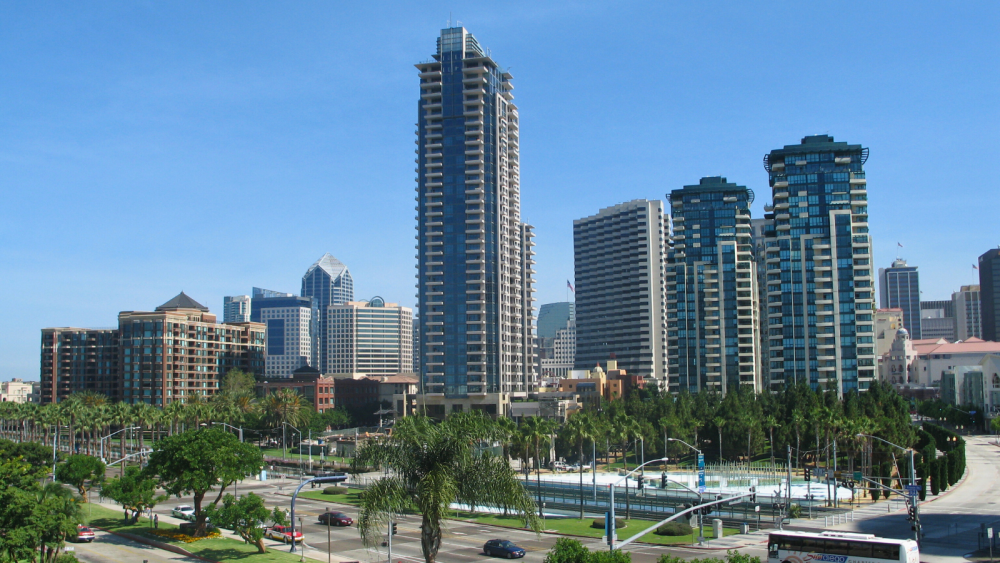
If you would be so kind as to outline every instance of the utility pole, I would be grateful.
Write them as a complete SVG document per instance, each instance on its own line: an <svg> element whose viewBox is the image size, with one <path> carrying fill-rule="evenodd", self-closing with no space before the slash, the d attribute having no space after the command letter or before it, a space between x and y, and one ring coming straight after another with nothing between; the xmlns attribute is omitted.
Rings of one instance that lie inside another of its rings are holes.
<svg viewBox="0 0 1000 563"><path fill-rule="evenodd" d="M791 456L791 446L788 444L787 449L788 464L787 467L787 490L786 513L790 514L791 494L792 473ZM783 529L783 519L779 524L779 529Z"/></svg>
<svg viewBox="0 0 1000 563"><path fill-rule="evenodd" d="M833 504L834 508L837 508L839 499L838 488L836 476L837 468L837 443L836 438L833 443L834 469L834 489L833 487L834 497Z"/></svg>
<svg viewBox="0 0 1000 563"><path fill-rule="evenodd" d="M919 498L918 494L911 494L910 496L913 508L914 520L913 524L915 539L919 546L922 533L920 520L919 517ZM909 453L910 477L910 481L911 485L916 486L916 478L914 452L913 448L910 448Z"/></svg>

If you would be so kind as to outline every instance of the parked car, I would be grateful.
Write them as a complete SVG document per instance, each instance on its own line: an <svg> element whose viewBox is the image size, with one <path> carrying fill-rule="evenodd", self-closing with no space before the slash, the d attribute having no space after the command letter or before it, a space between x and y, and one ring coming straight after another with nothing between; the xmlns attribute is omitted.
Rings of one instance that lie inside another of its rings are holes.
<svg viewBox="0 0 1000 563"><path fill-rule="evenodd" d="M318 519L320 524L334 526L349 526L353 524L353 519L343 512L334 512L326 512L319 515Z"/></svg>
<svg viewBox="0 0 1000 563"><path fill-rule="evenodd" d="M512 542L508 540L493 539L486 542L483 549L484 553L489 556L505 557L509 559L518 558L523 558L525 555L525 550L517 546Z"/></svg>
<svg viewBox="0 0 1000 563"><path fill-rule="evenodd" d="M292 537L291 526L275 525L268 529L264 536L266 537L286 543L291 543ZM301 543L303 539L303 534L298 529L294 533L294 541L297 543Z"/></svg>
<svg viewBox="0 0 1000 563"><path fill-rule="evenodd" d="M77 525L77 532L75 536L70 541L83 543L84 542L88 543L94 541L95 535L93 531L88 527L81 525Z"/></svg>
<svg viewBox="0 0 1000 563"><path fill-rule="evenodd" d="M171 515L178 518L189 521L193 521L195 518L195 510L193 507L186 505L181 505L176 507L171 510Z"/></svg>
<svg viewBox="0 0 1000 563"><path fill-rule="evenodd" d="M566 463L559 461L555 461L550 464L551 468L555 471L565 471L569 468Z"/></svg>

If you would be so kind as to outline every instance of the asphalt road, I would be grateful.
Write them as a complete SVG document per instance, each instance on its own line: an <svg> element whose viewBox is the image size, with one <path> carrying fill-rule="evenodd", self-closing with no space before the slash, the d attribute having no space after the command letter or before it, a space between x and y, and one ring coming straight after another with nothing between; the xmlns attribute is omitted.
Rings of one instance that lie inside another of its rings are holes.
<svg viewBox="0 0 1000 563"><path fill-rule="evenodd" d="M924 532L924 537L921 544L921 561L928 563L940 563L965 561L963 555L977 549L977 536L982 522L993 527L995 533L1000 532L1000 465L1000 450L989 437L969 437L967 441L966 453L968 470L965 482L956 488L951 489L935 500L919 505ZM880 537L901 538L912 538L913 534L904 509L881 516L832 527L841 530L875 534Z"/></svg>
<svg viewBox="0 0 1000 563"><path fill-rule="evenodd" d="M115 563L132 562L139 563L145 561L152 563L204 563L197 559L183 556L134 542L99 530L95 530L95 541L91 543L71 544L78 559L87 563Z"/></svg>

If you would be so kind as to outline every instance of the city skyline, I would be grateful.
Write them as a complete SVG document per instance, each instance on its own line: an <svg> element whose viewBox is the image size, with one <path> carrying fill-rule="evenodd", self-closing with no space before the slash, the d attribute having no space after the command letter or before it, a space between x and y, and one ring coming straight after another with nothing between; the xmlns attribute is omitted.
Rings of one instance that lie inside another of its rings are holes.
<svg viewBox="0 0 1000 563"><path fill-rule="evenodd" d="M182 289L221 315L223 298L257 284L295 293L302 267L327 251L350 265L361 296L378 294L409 307L413 281L411 188L413 62L427 53L426 38L445 26L443 5L379 15L310 5L280 13L264 9L232 20L225 7L182 5L147 8L73 7L51 12L11 4L0 9L1 20L15 32L0 34L0 47L25 56L0 62L7 81L0 148L11 190L0 223L7 244L0 254L4 292L20 297L0 327L0 379L38 376L37 332L24 326L113 326L113 313ZM657 199L695 178L719 174L760 194L769 192L759 158L773 147L822 131L871 147L872 216L889 218L893 212L918 220L873 222L874 267L887 267L896 253L920 269L924 300L945 299L961 286L979 283L970 266L996 243L987 224L963 219L984 192L958 189L939 196L939 185L972 185L987 174L995 146L986 125L996 113L997 83L993 59L997 7L988 5L909 10L869 5L864 21L823 21L779 7L761 13L733 4L722 17L696 9L653 6L537 8L524 4L516 17L494 8L455 15L516 74L526 145L522 164L524 220L537 226L537 304L560 301L573 270L572 220L635 198ZM335 201L334 209L371 206L376 199L380 214L343 213L272 227L264 213L289 216L322 201ZM199 210L178 219L172 237L155 236L123 217L145 216L149 223L173 221L180 200ZM780 60L801 72L802 84L777 84L760 60ZM844 57L865 60L848 81L833 80L824 68ZM838 50L799 41L817 35L837 38ZM385 34L380 44L361 52L355 47L374 32ZM717 46L707 41L710 26L734 38ZM197 241L239 237L241 245L196 245ZM750 215L758 219L768 198L758 196ZM935 33L936 42L920 42L914 28ZM936 167L917 165L933 146ZM648 75L650 88L636 88L630 77ZM770 37L772 23L787 31L784 37ZM600 67L603 79L594 84L591 71ZM615 43L615 31L635 39Z"/></svg>

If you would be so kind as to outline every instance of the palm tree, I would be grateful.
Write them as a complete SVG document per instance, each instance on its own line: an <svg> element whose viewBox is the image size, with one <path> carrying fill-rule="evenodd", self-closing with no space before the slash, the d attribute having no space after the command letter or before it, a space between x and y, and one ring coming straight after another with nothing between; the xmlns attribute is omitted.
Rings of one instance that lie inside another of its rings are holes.
<svg viewBox="0 0 1000 563"><path fill-rule="evenodd" d="M174 435L175 433L180 431L181 420L183 420L185 413L185 404L178 400L174 400L165 406L164 411L164 417L168 424L168 435Z"/></svg>
<svg viewBox="0 0 1000 563"><path fill-rule="evenodd" d="M769 414L764 417L763 425L769 429L769 437L770 457L772 468L775 464L774 449L774 437L773 430L778 424L776 417L773 415Z"/></svg>
<svg viewBox="0 0 1000 563"><path fill-rule="evenodd" d="M442 539L442 523L453 502L481 506L488 505L512 511L525 519L531 529L537 531L541 528L531 497L519 481L507 460L488 451L477 451L480 444L494 444L503 439L504 433L495 422L484 416L470 413L452 414L440 424L422 415L408 416L397 421L391 436L367 442L359 449L352 463L352 471L364 471L371 467L382 467L387 473L370 485L361 501L359 512L358 527L365 545L373 546L380 542L387 525L398 514L409 510L420 515L421 550L426 563L435 563Z"/></svg>
<svg viewBox="0 0 1000 563"><path fill-rule="evenodd" d="M542 463L540 453L540 446L542 441L550 439L551 433L554 428L552 421L536 416L530 416L523 421L519 431L524 435L526 442L533 446L534 458L536 469L536 490L538 497L538 503L539 511L541 511L540 472Z"/></svg>
<svg viewBox="0 0 1000 563"><path fill-rule="evenodd" d="M805 414L799 409L795 409L792 414L792 425L794 429L796 437L796 468L801 467L801 433L807 422Z"/></svg>
<svg viewBox="0 0 1000 563"><path fill-rule="evenodd" d="M719 446L719 459L721 463L723 456L723 449L722 430L727 422L724 418L720 417L716 417L713 419L713 423L716 427L718 432Z"/></svg>
<svg viewBox="0 0 1000 563"><path fill-rule="evenodd" d="M579 457L578 462L580 469L580 480L579 484L580 498L580 519L584 519L584 497L583 478L584 442L596 439L597 433L597 428L592 417L586 412L578 412L570 417L564 427L566 439L577 444Z"/></svg>
<svg viewBox="0 0 1000 563"><path fill-rule="evenodd" d="M273 429L283 428L285 424L295 427L301 426L309 417L309 406L301 395L293 390L285 388L266 396L261 404L264 424ZM285 432L282 432L282 447L284 460L286 447Z"/></svg>

